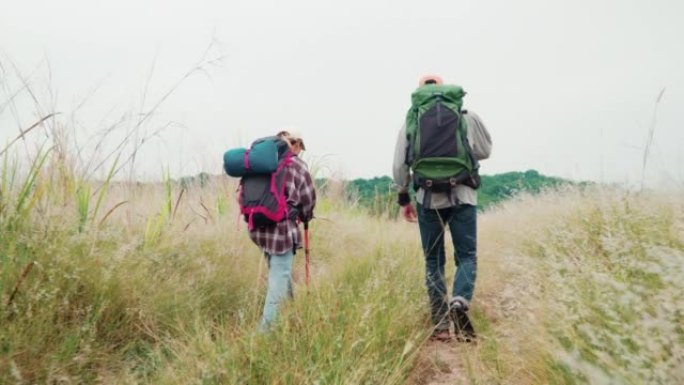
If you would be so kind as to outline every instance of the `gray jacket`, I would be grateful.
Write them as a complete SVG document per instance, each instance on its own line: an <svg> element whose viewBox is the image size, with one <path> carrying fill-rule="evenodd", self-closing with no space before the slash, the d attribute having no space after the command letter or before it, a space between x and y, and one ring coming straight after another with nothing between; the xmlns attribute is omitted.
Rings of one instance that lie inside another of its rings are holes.
<svg viewBox="0 0 684 385"><path fill-rule="evenodd" d="M467 113L462 115L466 120L467 126L467 137L472 149L472 155L477 161L486 159L491 155L492 143L490 135L479 116L469 110ZM405 124L400 131L397 140L395 151L393 169L393 179L399 193L407 193L412 181L410 173L410 169L406 162L407 147L408 143L406 137L406 128ZM455 202L473 205L477 205L477 191L465 185L459 185L451 191L453 195L451 201L446 193L433 193L430 202L430 209L439 209L452 206L451 202ZM416 194L416 200L419 204L423 203L425 192L421 187Z"/></svg>

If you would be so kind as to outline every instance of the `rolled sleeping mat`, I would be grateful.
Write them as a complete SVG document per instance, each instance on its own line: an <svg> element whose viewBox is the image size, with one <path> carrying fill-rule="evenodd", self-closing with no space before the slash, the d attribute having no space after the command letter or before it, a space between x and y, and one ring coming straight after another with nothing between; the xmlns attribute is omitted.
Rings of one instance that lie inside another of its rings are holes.
<svg viewBox="0 0 684 385"><path fill-rule="evenodd" d="M232 149L224 153L224 168L227 174L234 177L240 177L252 174L269 174L274 172L278 166L278 150L275 141L266 140L255 143L250 149L240 148Z"/></svg>
<svg viewBox="0 0 684 385"><path fill-rule="evenodd" d="M247 169L245 163L245 156L248 150L244 148L235 148L225 152L223 157L224 167L225 172L229 175L233 177L241 177L246 175Z"/></svg>

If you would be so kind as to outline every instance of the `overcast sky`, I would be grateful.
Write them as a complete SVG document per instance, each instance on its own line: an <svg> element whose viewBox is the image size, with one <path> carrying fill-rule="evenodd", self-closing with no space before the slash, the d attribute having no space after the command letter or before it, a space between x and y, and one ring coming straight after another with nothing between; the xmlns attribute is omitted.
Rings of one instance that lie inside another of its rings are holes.
<svg viewBox="0 0 684 385"><path fill-rule="evenodd" d="M465 107L481 115L495 142L492 157L481 165L485 174L534 169L543 173L575 179L635 183L640 179L644 148L659 92L666 88L657 110L657 123L649 163L650 182L669 180L684 186L684 24L684 1L670 0L545 1L541 0L417 1L313 1L168 1L121 0L104 2L88 0L32 1L6 1L0 14L0 63L4 69L0 81L0 144L36 120L36 111L28 108L29 94L21 92L7 103L20 87L14 67L28 80L44 108L62 112L59 123L75 127L82 146L94 146L92 138L126 114L148 110L203 57L208 46L207 61L222 56L222 60L185 80L145 124L141 138L172 122L160 135L146 142L137 162L139 176L158 177L166 165L174 176L220 171L222 152L288 126L303 130L310 159L347 178L390 175L394 143L419 76L437 72L448 82L461 84L467 92Z"/></svg>

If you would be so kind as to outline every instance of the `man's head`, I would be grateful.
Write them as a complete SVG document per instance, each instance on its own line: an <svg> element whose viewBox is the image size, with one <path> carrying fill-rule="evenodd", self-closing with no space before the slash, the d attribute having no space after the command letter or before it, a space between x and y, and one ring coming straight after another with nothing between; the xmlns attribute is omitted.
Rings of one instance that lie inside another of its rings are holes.
<svg viewBox="0 0 684 385"><path fill-rule="evenodd" d="M288 144L292 152L297 155L302 151L306 149L303 139L302 133L300 131L292 130L283 130L278 133L277 136L278 137L285 140Z"/></svg>
<svg viewBox="0 0 684 385"><path fill-rule="evenodd" d="M429 84L436 84L440 85L444 83L441 77L437 75L425 75L419 79L419 86L423 86Z"/></svg>

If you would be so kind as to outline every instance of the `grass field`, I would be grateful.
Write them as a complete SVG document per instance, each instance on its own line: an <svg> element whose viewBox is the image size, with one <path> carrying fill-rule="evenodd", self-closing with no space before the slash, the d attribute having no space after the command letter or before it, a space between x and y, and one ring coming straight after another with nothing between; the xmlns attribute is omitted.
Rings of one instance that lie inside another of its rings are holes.
<svg viewBox="0 0 684 385"><path fill-rule="evenodd" d="M244 223L237 216L233 181L220 177L184 187L166 177L159 183L125 183L106 178L97 181L80 178L68 161L53 151L32 156L32 166L21 167L7 152L2 158L0 194L0 383L231 384L426 384L444 369L423 354L429 333L421 251L416 225L372 217L333 194L321 198L312 228L312 285L303 284L303 254L296 255L296 298L285 307L275 331L264 336L255 333L265 291L265 264L258 249L248 240ZM473 384L683 383L684 371L684 198L655 192L636 194L616 188L593 188L550 191L537 196L521 196L479 215L479 279L472 311L481 336L478 345L459 345L459 366Z"/></svg>

